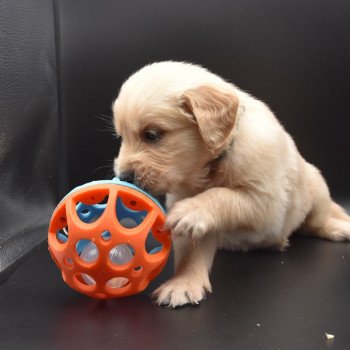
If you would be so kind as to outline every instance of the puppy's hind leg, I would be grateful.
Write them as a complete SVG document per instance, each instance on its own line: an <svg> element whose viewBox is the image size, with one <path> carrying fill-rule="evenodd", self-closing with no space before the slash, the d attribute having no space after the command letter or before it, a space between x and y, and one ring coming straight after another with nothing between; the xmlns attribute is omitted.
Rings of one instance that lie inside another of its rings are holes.
<svg viewBox="0 0 350 350"><path fill-rule="evenodd" d="M311 210L303 226L309 233L315 236L333 241L350 241L350 218L342 207L336 203L331 199L327 185L324 179L318 170L312 166L310 169L312 172L311 180L312 196L312 205Z"/></svg>

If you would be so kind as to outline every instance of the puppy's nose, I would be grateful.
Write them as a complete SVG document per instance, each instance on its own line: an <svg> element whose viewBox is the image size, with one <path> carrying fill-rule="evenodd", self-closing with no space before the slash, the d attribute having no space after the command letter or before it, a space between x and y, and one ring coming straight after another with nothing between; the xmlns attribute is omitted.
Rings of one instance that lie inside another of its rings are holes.
<svg viewBox="0 0 350 350"><path fill-rule="evenodd" d="M123 181L130 183L133 183L134 179L134 172L132 171L128 171L120 173L119 178L122 182Z"/></svg>

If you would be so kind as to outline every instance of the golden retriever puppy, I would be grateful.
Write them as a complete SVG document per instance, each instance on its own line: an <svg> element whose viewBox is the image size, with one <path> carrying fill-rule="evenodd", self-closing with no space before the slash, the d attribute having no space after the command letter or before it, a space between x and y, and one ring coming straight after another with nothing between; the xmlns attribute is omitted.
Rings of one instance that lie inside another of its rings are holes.
<svg viewBox="0 0 350 350"><path fill-rule="evenodd" d="M115 173L122 179L134 183L155 195L166 195L168 211L166 226L172 231L175 259L175 275L153 293L159 304L175 307L190 303L197 304L205 298L206 292L212 292L209 276L215 253L220 248L242 250L265 247L284 249L292 232L302 226L303 232L326 239L337 241L350 240L350 218L340 206L332 201L325 181L318 169L303 159L291 137L284 129L269 108L262 102L200 66L187 63L167 61L148 65L131 76L123 85L113 107L115 129L122 138L119 156L115 160Z"/></svg>

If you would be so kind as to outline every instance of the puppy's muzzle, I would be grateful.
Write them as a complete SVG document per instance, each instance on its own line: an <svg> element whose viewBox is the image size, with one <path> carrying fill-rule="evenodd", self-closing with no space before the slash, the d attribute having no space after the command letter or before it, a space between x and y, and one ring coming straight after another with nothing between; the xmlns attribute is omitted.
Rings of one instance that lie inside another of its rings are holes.
<svg viewBox="0 0 350 350"><path fill-rule="evenodd" d="M134 183L135 174L134 171L128 171L120 173L119 178L122 182L123 181L130 183Z"/></svg>

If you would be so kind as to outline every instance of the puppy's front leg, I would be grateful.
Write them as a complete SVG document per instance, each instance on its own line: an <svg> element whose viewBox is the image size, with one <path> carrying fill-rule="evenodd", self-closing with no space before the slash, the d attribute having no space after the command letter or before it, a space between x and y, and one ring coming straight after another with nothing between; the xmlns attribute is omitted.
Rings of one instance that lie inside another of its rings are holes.
<svg viewBox="0 0 350 350"><path fill-rule="evenodd" d="M209 274L217 247L217 242L216 235L207 235L200 241L194 244L185 237L174 237L173 243L175 254L175 276L165 283L160 286L153 294L157 301L161 305L168 305L173 308L188 304L198 304L201 300L205 298L206 292L211 292L211 285L209 279Z"/></svg>
<svg viewBox="0 0 350 350"><path fill-rule="evenodd" d="M211 291L211 286L209 280L209 273L217 247L218 232L230 232L239 227L247 227L255 231L264 231L268 226L269 232L281 230L284 213L283 205L269 196L261 194L257 195L239 190L224 188L212 188L193 197L182 200L173 205L167 217L166 226L172 231L175 255L175 276L157 289L153 294L157 299L158 303L175 307L190 303L196 304L205 297L205 291Z"/></svg>
<svg viewBox="0 0 350 350"><path fill-rule="evenodd" d="M223 188L211 188L193 197L182 200L174 204L167 217L166 225L171 231L174 236L185 236L196 242L208 234L214 234L220 232L231 232L238 228L246 228L251 231L262 232L268 228L269 232L278 233L282 228L286 208L282 200L274 199L282 197L277 195L251 192L247 190Z"/></svg>

